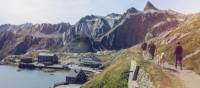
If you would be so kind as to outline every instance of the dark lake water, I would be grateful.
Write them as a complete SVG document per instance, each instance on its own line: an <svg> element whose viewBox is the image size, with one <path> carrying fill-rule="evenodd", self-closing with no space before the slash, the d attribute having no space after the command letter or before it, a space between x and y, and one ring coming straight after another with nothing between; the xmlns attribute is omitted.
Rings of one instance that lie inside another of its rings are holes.
<svg viewBox="0 0 200 88"><path fill-rule="evenodd" d="M51 75L51 73L43 72L44 71L30 70L22 70L18 72L17 69L19 68L11 66L6 66L2 65L1 67L0 65L0 88L47 88L52 87L54 83L63 82L65 81L65 76L66 72L62 71L64 72L56 72L52 73L55 75ZM73 87L69 85L68 87L71 88L75 88L73 84ZM79 86L78 84L77 86Z"/></svg>

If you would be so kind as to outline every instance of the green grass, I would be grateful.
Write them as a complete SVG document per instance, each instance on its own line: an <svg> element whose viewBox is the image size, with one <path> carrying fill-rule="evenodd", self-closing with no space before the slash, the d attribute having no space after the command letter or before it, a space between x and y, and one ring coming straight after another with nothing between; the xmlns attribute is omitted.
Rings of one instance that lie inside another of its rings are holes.
<svg viewBox="0 0 200 88"><path fill-rule="evenodd" d="M120 55L114 62L106 68L105 69L102 73L94 76L93 79L88 82L81 87L82 88L128 88L128 73L125 73L129 71L130 67L130 62L132 59L136 60L136 61L140 66L144 67L144 69L150 76L155 87L156 88L182 88L182 86L179 80L174 76L168 73L163 72L160 67L159 67L153 63L147 60L144 60L148 57L144 57L142 54L140 49L136 48L129 48L125 53Z"/></svg>
<svg viewBox="0 0 200 88"><path fill-rule="evenodd" d="M125 73L129 71L130 65L130 59L127 59L127 56L123 54L124 55L122 55L112 64L105 69L101 74L95 75L93 79L81 87L84 88L127 88L128 86L128 73Z"/></svg>
<svg viewBox="0 0 200 88"><path fill-rule="evenodd" d="M177 33L187 33L189 34L175 41L180 41L183 47L184 52L184 56L186 56L190 54L195 52L198 49L200 49L200 18L200 14L196 14L186 20L183 24L179 25L175 30L170 33L168 37L172 36ZM184 67L187 69L195 71L196 73L200 73L200 53L198 54L193 56L183 61ZM161 39L156 43L158 47L158 55L161 52L165 52L167 55L168 60L172 65L174 62L174 57L173 53L175 48L175 42L172 44L165 45L161 45L161 43L159 43L163 40Z"/></svg>
<svg viewBox="0 0 200 88"><path fill-rule="evenodd" d="M135 57L134 60L136 60L137 63L144 68L145 72L149 73L151 79L153 83L155 88L182 88L182 84L181 84L180 80L179 80L174 76L168 73L162 71L162 69L158 66L152 62L146 59L148 58L147 56L143 56L141 50L137 48L136 49L136 50L134 48L133 52L133 55ZM136 52L134 52L134 51L138 51Z"/></svg>

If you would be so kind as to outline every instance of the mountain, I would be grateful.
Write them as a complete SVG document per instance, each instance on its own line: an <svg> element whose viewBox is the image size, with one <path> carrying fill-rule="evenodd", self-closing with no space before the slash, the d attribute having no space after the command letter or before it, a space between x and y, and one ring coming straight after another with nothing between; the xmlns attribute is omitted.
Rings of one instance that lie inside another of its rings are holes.
<svg viewBox="0 0 200 88"><path fill-rule="evenodd" d="M129 71L130 71L131 61L132 60L136 61L137 64L140 64L141 69L139 70L145 69L145 72L149 74L150 79L153 84L153 88L183 88L184 86L188 86L188 88L195 86L193 85L198 86L198 80L195 78L199 79L200 69L200 35L200 13L196 14L188 15L184 17L184 21L180 23L175 27L171 29L158 34L157 36L153 38L148 40L149 43L151 41L155 42L157 49L156 54L156 58L158 58L163 51L165 54L166 60L165 67L169 68L169 70L165 71L155 63L149 60L147 55L143 54L142 50L141 52L140 44L137 44L137 45L127 49L119 50L117 54L113 53L116 58L115 61L112 61L112 64L105 68L106 69L102 71L102 74L95 75L93 79L86 83L81 87L86 88L96 88L100 86L104 88L108 87L115 88L127 88L128 81L129 76L123 74L125 73ZM183 70L175 69L174 64L174 50L177 42L180 42L183 47L183 64L184 68ZM140 82L138 82L138 85L143 88L152 88L151 83L147 83L146 80L149 78L142 73L141 72L142 76L137 76L140 77L144 77L145 81ZM186 83L190 81L187 80L194 80L190 83ZM169 12L174 13L173 11L169 11ZM184 74L181 77L180 74ZM169 63L171 65L166 65ZM196 73L192 72L195 71ZM189 77L184 77L187 76ZM142 85L144 84L145 86Z"/></svg>
<svg viewBox="0 0 200 88"><path fill-rule="evenodd" d="M106 33L113 27L116 22L120 17L122 15L116 14L110 14L104 17L100 16L94 16L94 15L83 17L79 22L74 25L73 24L72 30L65 32L65 39L64 37L66 49L69 52L88 52L88 51L92 52L99 51L101 46L99 44L95 43L95 39L96 40Z"/></svg>
<svg viewBox="0 0 200 88"><path fill-rule="evenodd" d="M186 20L181 24L173 30L165 32L164 32L157 37L153 39L155 41L158 48L158 52L164 52L166 53L168 57L168 61L171 63L175 62L174 61L173 56L174 56L173 52L175 48L177 42L180 42L183 47L183 57L184 55L183 64L184 68L195 71L196 73L200 74L200 38L200 13L196 13L198 14L195 14L187 16Z"/></svg>
<svg viewBox="0 0 200 88"><path fill-rule="evenodd" d="M95 52L105 50L118 50L128 48L134 45L143 41L144 40L148 40L158 35L163 32L167 31L176 26L184 20L185 16L177 12L170 10L159 10L149 2L148 2L146 6L144 11L140 11L134 8L130 8L123 14L118 14L112 13L105 16L101 16L89 15L84 17L79 20L76 24L72 25L68 23L50 24L46 23L38 24L25 23L27 24L17 25L6 24L0 26L0 56L3 57L9 54L23 54L30 50L47 49L54 51L62 51L78 53Z"/></svg>
<svg viewBox="0 0 200 88"><path fill-rule="evenodd" d="M127 11L120 19L120 22L117 24L108 32L100 38L97 40L102 43L105 49L118 50L128 48L145 40L148 40L159 35L160 33L171 30L173 28L184 21L185 17L184 15L174 11L170 10L151 10L139 11L134 8L132 8L128 10ZM148 1L147 6L151 5L151 4Z"/></svg>
<svg viewBox="0 0 200 88"><path fill-rule="evenodd" d="M144 11L153 10L159 10L149 1L148 1L144 9Z"/></svg>
<svg viewBox="0 0 200 88"><path fill-rule="evenodd" d="M119 19L121 15L119 14L113 14L115 13L104 16L95 16L93 15L84 17L78 22L74 25L72 25L68 23L50 24L46 23L38 24L33 24L29 23L18 25L5 24L0 26L0 51L1 55L0 56L3 57L7 55L8 54L23 54L30 50L47 49L49 49L53 51L58 51L63 50L61 51L76 52L91 52L96 51L98 50L94 50L93 40L94 40L100 37L105 33L111 29L115 23L115 21Z"/></svg>
<svg viewBox="0 0 200 88"><path fill-rule="evenodd" d="M3 57L7 55L8 54L23 54L27 52L28 50L47 49L52 49L56 48L58 49L63 47L62 38L62 33L67 30L70 29L71 25L67 23L53 24L45 24L47 23L41 24L36 24L34 25L30 23L25 23L27 24L17 25L4 25L0 26L1 30L0 35L0 42L1 40L0 47L0 51L1 55L0 56Z"/></svg>

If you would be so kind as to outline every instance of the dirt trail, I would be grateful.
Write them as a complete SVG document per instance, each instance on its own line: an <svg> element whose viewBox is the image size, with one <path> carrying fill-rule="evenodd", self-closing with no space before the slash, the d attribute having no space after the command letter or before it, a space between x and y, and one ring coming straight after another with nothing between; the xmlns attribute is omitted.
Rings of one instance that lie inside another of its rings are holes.
<svg viewBox="0 0 200 88"><path fill-rule="evenodd" d="M169 74L171 74L175 76L177 77L175 78L179 78L180 81L181 79L182 86L185 88L200 88L200 75L190 70L187 70L183 69L185 70L180 70L180 68L176 69L174 65L170 65L167 63L165 63L165 65L163 69L163 71ZM156 64L156 60L150 60L150 62L152 62ZM144 57L146 56L144 55L143 55ZM147 59L148 59L148 58L146 55Z"/></svg>
<svg viewBox="0 0 200 88"><path fill-rule="evenodd" d="M165 66L164 71L168 72L173 74L183 82L183 86L186 88L200 88L200 75L199 75L192 71L188 70L176 70L174 66L172 65L170 65L166 63Z"/></svg>

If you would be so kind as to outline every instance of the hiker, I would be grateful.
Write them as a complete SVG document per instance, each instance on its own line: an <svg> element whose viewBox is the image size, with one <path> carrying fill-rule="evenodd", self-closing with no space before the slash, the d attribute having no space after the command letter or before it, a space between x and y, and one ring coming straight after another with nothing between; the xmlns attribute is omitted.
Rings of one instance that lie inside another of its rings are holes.
<svg viewBox="0 0 200 88"><path fill-rule="evenodd" d="M151 42L148 46L148 52L151 60L153 60L155 55L156 47L156 46L151 40Z"/></svg>
<svg viewBox="0 0 200 88"><path fill-rule="evenodd" d="M147 43L145 42L143 42L142 46L141 44L141 49L144 51L146 51L147 47Z"/></svg>
<svg viewBox="0 0 200 88"><path fill-rule="evenodd" d="M175 54L176 59L175 62L175 66L177 70L177 66L179 62L180 68L182 71L182 63L183 55L182 57L183 49L179 41L176 46L174 54Z"/></svg>
<svg viewBox="0 0 200 88"><path fill-rule="evenodd" d="M141 49L143 50L142 53L144 57L147 53L146 54L147 47L147 43L145 42L143 42L141 46Z"/></svg>

